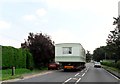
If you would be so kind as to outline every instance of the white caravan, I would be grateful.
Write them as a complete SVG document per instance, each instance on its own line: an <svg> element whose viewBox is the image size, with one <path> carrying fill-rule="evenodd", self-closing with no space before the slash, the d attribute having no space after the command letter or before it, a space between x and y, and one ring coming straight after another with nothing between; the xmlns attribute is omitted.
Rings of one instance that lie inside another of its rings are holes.
<svg viewBox="0 0 120 84"><path fill-rule="evenodd" d="M80 43L58 43L60 44L56 44L55 47L55 62L59 62L64 70L69 69L78 69L76 70L81 69L85 67L86 58L86 54L84 49Z"/></svg>

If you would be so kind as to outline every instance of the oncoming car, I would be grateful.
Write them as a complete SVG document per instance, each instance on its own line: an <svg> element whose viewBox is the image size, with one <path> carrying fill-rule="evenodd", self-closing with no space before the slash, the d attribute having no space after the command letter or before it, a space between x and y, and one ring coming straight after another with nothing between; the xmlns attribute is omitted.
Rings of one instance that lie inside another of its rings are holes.
<svg viewBox="0 0 120 84"><path fill-rule="evenodd" d="M99 68L101 68L101 66L100 62L95 62L94 65L94 67Z"/></svg>

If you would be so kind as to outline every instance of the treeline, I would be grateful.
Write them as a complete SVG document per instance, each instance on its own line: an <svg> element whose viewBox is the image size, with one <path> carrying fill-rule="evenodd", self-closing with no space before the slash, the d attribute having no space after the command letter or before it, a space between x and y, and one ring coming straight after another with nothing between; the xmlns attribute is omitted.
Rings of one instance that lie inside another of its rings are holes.
<svg viewBox="0 0 120 84"><path fill-rule="evenodd" d="M119 60L120 62L120 16L116 18L114 18L114 20L113 25L117 25L116 26L111 32L110 30L110 35L109 33L106 43L108 44L106 46L102 46L98 48L95 49L93 53L93 59L97 61L99 61L105 59L114 60L116 64L117 63L118 64L117 67L119 65L120 67L119 63L120 64Z"/></svg>
<svg viewBox="0 0 120 84"><path fill-rule="evenodd" d="M9 46L2 46L2 68L5 69L13 67L13 66L17 68L26 68L31 69L29 68L34 66L33 58L30 52L28 51L30 50L19 48L19 49Z"/></svg>

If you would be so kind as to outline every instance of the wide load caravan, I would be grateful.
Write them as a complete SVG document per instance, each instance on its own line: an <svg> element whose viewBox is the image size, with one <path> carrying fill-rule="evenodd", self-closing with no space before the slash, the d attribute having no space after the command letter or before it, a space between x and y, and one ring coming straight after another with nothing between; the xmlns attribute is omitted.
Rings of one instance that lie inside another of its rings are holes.
<svg viewBox="0 0 120 84"><path fill-rule="evenodd" d="M85 68L86 58L85 50L84 49L80 43L59 43L61 44L56 44L55 47L55 62L57 62L61 65L62 69L67 70L69 69L80 70L84 68Z"/></svg>

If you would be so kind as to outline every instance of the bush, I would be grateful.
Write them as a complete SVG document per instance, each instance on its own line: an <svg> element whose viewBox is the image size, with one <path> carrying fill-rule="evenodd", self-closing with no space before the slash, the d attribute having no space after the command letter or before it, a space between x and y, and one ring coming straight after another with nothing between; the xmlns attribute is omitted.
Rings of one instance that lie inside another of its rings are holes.
<svg viewBox="0 0 120 84"><path fill-rule="evenodd" d="M111 67L116 67L116 64L113 62L101 62L102 65L105 65Z"/></svg>
<svg viewBox="0 0 120 84"><path fill-rule="evenodd" d="M120 60L118 61L117 61L116 65L119 70L120 68Z"/></svg>
<svg viewBox="0 0 120 84"><path fill-rule="evenodd" d="M33 61L34 63L33 58L30 52L28 52L30 51L25 49L19 48L19 49L9 46L2 46L2 69L9 69L13 66L17 68L22 68L33 67L34 65L34 64Z"/></svg>
<svg viewBox="0 0 120 84"><path fill-rule="evenodd" d="M105 65L109 67L112 67L120 69L120 60L118 61L116 62L118 63L112 62L101 62L102 65Z"/></svg>

